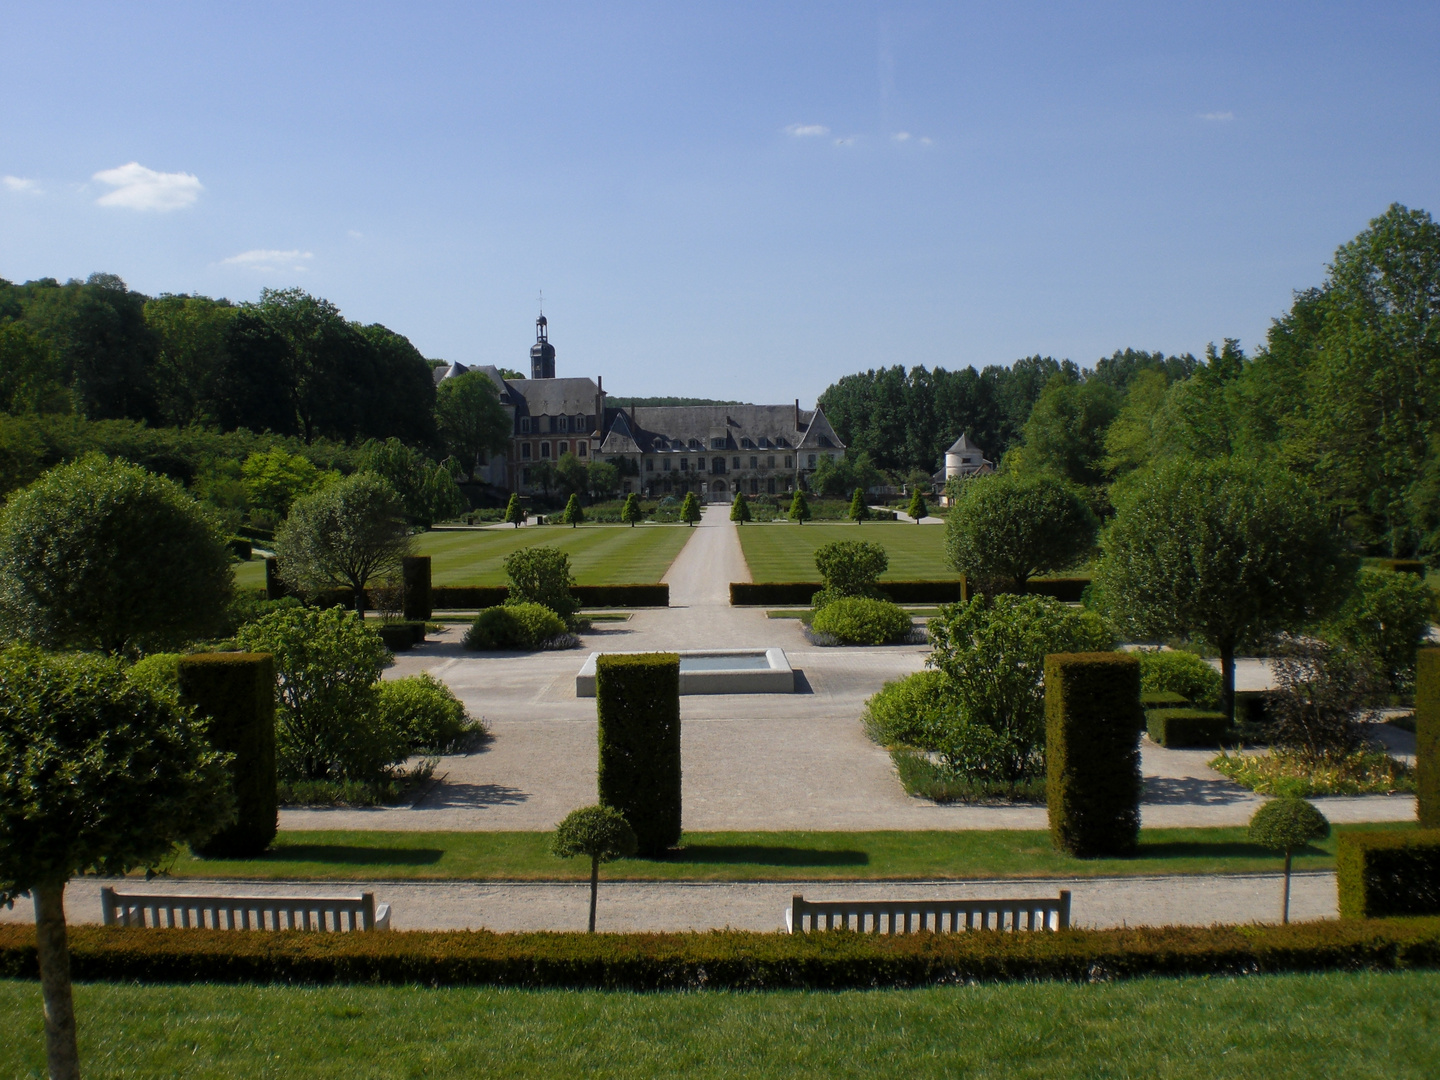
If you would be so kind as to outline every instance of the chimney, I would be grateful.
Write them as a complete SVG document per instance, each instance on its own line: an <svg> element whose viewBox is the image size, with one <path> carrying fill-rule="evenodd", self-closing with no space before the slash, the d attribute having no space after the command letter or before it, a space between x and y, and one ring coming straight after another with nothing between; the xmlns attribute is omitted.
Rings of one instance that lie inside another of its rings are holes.
<svg viewBox="0 0 1440 1080"><path fill-rule="evenodd" d="M801 426L800 421L800 416L799 399L795 399L794 408L794 425L796 430L799 431Z"/></svg>

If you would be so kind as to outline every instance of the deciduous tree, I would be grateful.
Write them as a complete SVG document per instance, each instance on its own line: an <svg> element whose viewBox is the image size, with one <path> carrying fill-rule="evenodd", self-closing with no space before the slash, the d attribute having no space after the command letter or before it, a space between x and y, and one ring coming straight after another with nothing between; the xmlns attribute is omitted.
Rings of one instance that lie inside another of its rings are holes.
<svg viewBox="0 0 1440 1080"><path fill-rule="evenodd" d="M505 451L509 445L512 423L504 407L499 400L499 391L491 377L480 371L468 371L460 375L443 380L435 392L435 417L438 434L447 451L463 464L467 475L473 477L475 469L484 456Z"/></svg>
<svg viewBox="0 0 1440 1080"><path fill-rule="evenodd" d="M1029 578L1039 573L1064 569L1075 564L1092 548L1098 524L1076 485L1054 475L1020 476L1002 473L971 477L955 485L957 493L946 523L946 547L951 566L966 577L973 586L990 592L1003 587L1023 592Z"/></svg>

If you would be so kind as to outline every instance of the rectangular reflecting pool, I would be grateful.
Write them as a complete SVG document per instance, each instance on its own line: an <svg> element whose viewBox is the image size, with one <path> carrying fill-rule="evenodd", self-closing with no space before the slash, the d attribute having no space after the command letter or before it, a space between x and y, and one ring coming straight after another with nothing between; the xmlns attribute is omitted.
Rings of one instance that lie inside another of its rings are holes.
<svg viewBox="0 0 1440 1080"><path fill-rule="evenodd" d="M680 694L685 695L747 693L794 693L794 673L782 648L766 649L680 651ZM576 697L595 697L596 663L600 653L592 653L576 676Z"/></svg>

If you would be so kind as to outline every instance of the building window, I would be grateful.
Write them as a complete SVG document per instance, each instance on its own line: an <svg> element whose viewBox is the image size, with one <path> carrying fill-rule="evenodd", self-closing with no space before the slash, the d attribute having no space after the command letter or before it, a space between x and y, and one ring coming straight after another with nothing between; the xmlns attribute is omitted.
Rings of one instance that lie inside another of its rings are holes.
<svg viewBox="0 0 1440 1080"><path fill-rule="evenodd" d="M654 460L651 458L645 458L645 472L654 472Z"/></svg>
<svg viewBox="0 0 1440 1080"><path fill-rule="evenodd" d="M808 467L814 469L817 464L817 456L811 453L808 457Z"/></svg>
<svg viewBox="0 0 1440 1080"><path fill-rule="evenodd" d="M725 471L725 463L724 458L716 457L711 464L711 471L716 474L723 474Z"/></svg>
<svg viewBox="0 0 1440 1080"><path fill-rule="evenodd" d="M696 464L696 472L706 472L706 460L702 457L697 459Z"/></svg>
<svg viewBox="0 0 1440 1080"><path fill-rule="evenodd" d="M681 458L680 461L680 471L684 472L688 471L689 463L688 458Z"/></svg>
<svg viewBox="0 0 1440 1080"><path fill-rule="evenodd" d="M519 431L522 433L529 433L530 429L530 417L519 417Z"/></svg>
<svg viewBox="0 0 1440 1080"><path fill-rule="evenodd" d="M552 416L548 418L549 422L549 431L553 433L560 430L559 418Z"/></svg>
<svg viewBox="0 0 1440 1080"><path fill-rule="evenodd" d="M788 455L784 459L785 463L784 467L787 469L793 468L793 458Z"/></svg>
<svg viewBox="0 0 1440 1080"><path fill-rule="evenodd" d="M775 479L772 477L767 480L767 493L773 495L776 493L776 484Z"/></svg>
<svg viewBox="0 0 1440 1080"><path fill-rule="evenodd" d="M775 468L775 457L771 455L767 457L767 468Z"/></svg>
<svg viewBox="0 0 1440 1080"><path fill-rule="evenodd" d="M522 469L522 485L529 486L531 482L531 474L529 469Z"/></svg>
<svg viewBox="0 0 1440 1080"><path fill-rule="evenodd" d="M732 460L732 469L737 470L741 468L741 457L734 457Z"/></svg>
<svg viewBox="0 0 1440 1080"><path fill-rule="evenodd" d="M753 470L758 467L758 457L752 455L749 460L749 467ZM772 460L772 466L773 464L773 458Z"/></svg>
<svg viewBox="0 0 1440 1080"><path fill-rule="evenodd" d="M750 483L750 493L753 495L758 494L759 490L759 483L758 479L751 478Z"/></svg>
<svg viewBox="0 0 1440 1080"><path fill-rule="evenodd" d="M577 453L579 457L586 457L588 453L588 443L584 442L577 442Z"/></svg>
<svg viewBox="0 0 1440 1080"><path fill-rule="evenodd" d="M532 459L532 444L528 443L522 444L521 449L522 459L527 460Z"/></svg>
<svg viewBox="0 0 1440 1080"><path fill-rule="evenodd" d="M666 472L671 471L672 464L671 460L667 458L662 460L662 470Z"/></svg>
<svg viewBox="0 0 1440 1080"><path fill-rule="evenodd" d="M543 459L549 459L551 456L551 445L548 441L540 443L540 457ZM814 464L812 455L812 465Z"/></svg>
<svg viewBox="0 0 1440 1080"><path fill-rule="evenodd" d="M724 449L727 441L723 438L712 438L711 443L712 449Z"/></svg>

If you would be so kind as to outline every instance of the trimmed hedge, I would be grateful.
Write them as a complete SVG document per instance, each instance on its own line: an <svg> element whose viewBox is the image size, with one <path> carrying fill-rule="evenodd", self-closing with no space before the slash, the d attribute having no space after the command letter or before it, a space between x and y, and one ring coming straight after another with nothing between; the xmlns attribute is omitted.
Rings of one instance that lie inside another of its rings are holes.
<svg viewBox="0 0 1440 1080"><path fill-rule="evenodd" d="M432 616L432 562L430 556L407 556L402 558L402 616L404 620L423 622Z"/></svg>
<svg viewBox="0 0 1440 1080"><path fill-rule="evenodd" d="M603 607L669 607L669 584L629 584L623 585L571 586L571 594L584 608ZM431 590L433 610L477 610L504 605L510 595L506 586L433 586Z"/></svg>
<svg viewBox="0 0 1440 1080"><path fill-rule="evenodd" d="M1422 829L1440 829L1440 648L1421 648L1417 654L1415 699L1416 773L1417 807L1419 824Z"/></svg>
<svg viewBox="0 0 1440 1080"><path fill-rule="evenodd" d="M1440 830L1347 832L1339 835L1336 866L1340 914L1344 919L1351 919L1440 914Z"/></svg>
<svg viewBox="0 0 1440 1080"><path fill-rule="evenodd" d="M656 857L677 844L681 835L682 792L679 657L675 652L640 654L602 654L597 658L596 677L599 803L621 812L636 834L640 856Z"/></svg>
<svg viewBox="0 0 1440 1080"><path fill-rule="evenodd" d="M882 645L904 640L912 631L912 620L906 612L895 604L888 601L857 597L843 597L831 602L814 614L811 626L814 633L828 635L842 645Z"/></svg>
<svg viewBox="0 0 1440 1080"><path fill-rule="evenodd" d="M730 606L810 606L816 593L823 589L823 584L818 582L731 582L730 587ZM926 604L946 604L962 602L962 583L955 581L916 581L883 581L878 583L879 591L893 603Z"/></svg>
<svg viewBox="0 0 1440 1080"><path fill-rule="evenodd" d="M1225 713L1183 708L1152 708L1145 711L1146 729L1152 741L1167 748L1202 747L1217 747L1230 726L1228 718Z"/></svg>
<svg viewBox="0 0 1440 1080"><path fill-rule="evenodd" d="M1158 691L1140 694L1140 704L1144 710L1159 709L1178 709L1189 708L1194 704L1182 695L1172 691Z"/></svg>
<svg viewBox="0 0 1440 1080"><path fill-rule="evenodd" d="M1377 568L1398 573L1410 573L1424 578L1426 574L1425 564L1421 560L1405 559L1380 559L1375 564Z"/></svg>
<svg viewBox="0 0 1440 1080"><path fill-rule="evenodd" d="M426 626L425 621L399 621L397 622L382 622L375 627L385 645L393 652L406 651L425 640Z"/></svg>
<svg viewBox="0 0 1440 1080"><path fill-rule="evenodd" d="M537 603L506 604L481 610L465 635L462 643L466 648L478 650L505 649L532 650L550 647L569 647L576 640L569 635L564 620L549 608Z"/></svg>
<svg viewBox="0 0 1440 1080"><path fill-rule="evenodd" d="M181 700L209 719L207 736L216 749L236 755L229 768L236 801L237 819L196 850L205 857L248 858L262 853L276 837L278 818L275 703L276 673L274 658L268 653L205 653L182 657L177 668L177 681Z"/></svg>
<svg viewBox="0 0 1440 1080"><path fill-rule="evenodd" d="M1307 922L1281 926L1143 928L1015 934L991 931L885 936L839 931L795 935L736 932L633 934L447 932L321 933L73 926L68 930L72 975L79 981L423 985L427 986L492 985L526 988L600 988L630 991L906 987L1046 979L1086 982L1123 978L1212 974L1226 976L1331 970L1398 970L1440 967L1440 919ZM33 924L0 924L0 978L38 978Z"/></svg>
<svg viewBox="0 0 1440 1080"><path fill-rule="evenodd" d="M1140 824L1139 805L1142 787L1138 739L1141 723L1139 700L1139 662L1134 656L1121 653L1071 653L1046 655L1044 668L1047 777L1047 807L1052 841L1056 848L1080 857L1128 855L1137 848Z"/></svg>

